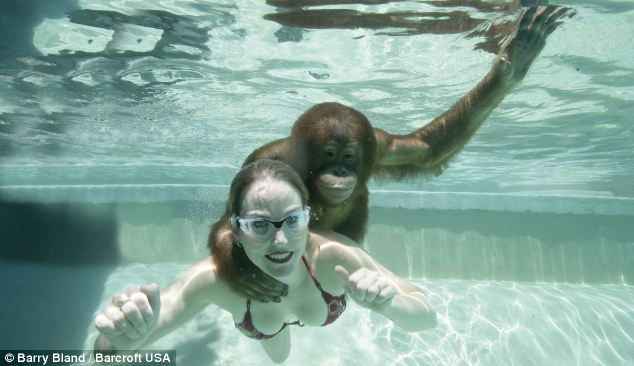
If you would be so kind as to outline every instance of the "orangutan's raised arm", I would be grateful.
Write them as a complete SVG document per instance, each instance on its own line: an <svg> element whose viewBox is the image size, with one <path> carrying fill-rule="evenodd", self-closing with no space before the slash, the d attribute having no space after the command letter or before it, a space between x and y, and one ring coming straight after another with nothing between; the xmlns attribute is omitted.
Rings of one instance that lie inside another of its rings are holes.
<svg viewBox="0 0 634 366"><path fill-rule="evenodd" d="M560 25L563 18L573 16L575 12L568 8L551 6L525 8L521 10L515 29L495 60L491 69L481 82L448 110L418 130L408 135L391 135L382 130L374 128L377 142L377 160L374 172L375 176L395 179L424 174L440 174L449 162L470 139L485 120L511 90L515 86L523 79L532 63L543 48L547 37Z"/></svg>

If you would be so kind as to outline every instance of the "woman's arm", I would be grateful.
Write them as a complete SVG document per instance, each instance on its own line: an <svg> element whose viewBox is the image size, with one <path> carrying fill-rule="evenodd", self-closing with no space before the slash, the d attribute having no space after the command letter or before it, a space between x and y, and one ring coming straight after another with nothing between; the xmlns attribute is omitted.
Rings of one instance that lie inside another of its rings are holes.
<svg viewBox="0 0 634 366"><path fill-rule="evenodd" d="M110 304L105 307L95 319L96 326L100 334L95 343L95 350L134 350L150 344L179 327L192 318L209 304L218 302L228 290L217 279L209 257L183 273L169 288L160 292L156 284L145 286L141 288L129 288L125 294L116 294Z"/></svg>
<svg viewBox="0 0 634 366"><path fill-rule="evenodd" d="M404 329L410 331L419 331L435 327L436 323L436 314L429 300L421 288L397 276L377 262L362 249L344 244L338 241L347 241L345 237L320 245L315 264L322 286L334 289L338 286L340 290L344 290L360 305L382 314Z"/></svg>

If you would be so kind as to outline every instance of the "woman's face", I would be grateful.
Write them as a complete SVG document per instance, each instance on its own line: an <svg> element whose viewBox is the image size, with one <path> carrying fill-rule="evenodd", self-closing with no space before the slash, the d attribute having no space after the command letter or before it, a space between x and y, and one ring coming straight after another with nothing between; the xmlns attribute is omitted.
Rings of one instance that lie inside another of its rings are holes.
<svg viewBox="0 0 634 366"><path fill-rule="evenodd" d="M238 240L243 247L248 258L257 266L266 273L280 280L292 274L293 270L297 268L300 260L306 249L308 231L307 227L298 231L288 230L294 217L290 218L279 229L269 225L270 235L265 235L265 239L238 229ZM248 188L243 199L241 211L239 215L240 219L263 219L274 222L279 222L303 209L301 195L295 188L285 181L269 177L255 182ZM261 221L257 224L269 224Z"/></svg>

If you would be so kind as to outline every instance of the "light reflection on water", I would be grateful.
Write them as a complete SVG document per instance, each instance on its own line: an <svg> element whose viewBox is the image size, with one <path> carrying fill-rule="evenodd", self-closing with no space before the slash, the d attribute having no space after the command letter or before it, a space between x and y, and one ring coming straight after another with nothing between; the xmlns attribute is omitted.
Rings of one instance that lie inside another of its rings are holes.
<svg viewBox="0 0 634 366"><path fill-rule="evenodd" d="M13 38L3 40L4 53L0 53L0 77L6 86L0 93L0 185L16 184L12 166L30 166L34 173L46 165L94 167L89 184L104 184L117 179L116 174L102 181L99 166L136 164L140 166L199 167L197 172L185 168L179 175L180 183L204 178L209 164L238 167L247 154L268 141L287 135L294 119L315 102L339 101L365 112L374 125L393 133L409 133L445 110L484 76L494 56L472 47L483 38L467 38L465 33L396 35L376 29L288 29L263 18L280 10L261 1L203 3L196 1L164 2L130 1L87 2L61 1L58 10L35 0L31 9L7 14ZM589 1L582 5L572 1L579 14L554 33L526 79L507 98L443 175L429 181L382 185L389 188L440 191L511 192L550 191L633 197L634 157L631 151L634 129L627 122L634 96L629 40L634 33L631 8L619 2ZM454 10L413 2L390 2L375 6L338 6L368 12ZM472 17L489 19L499 13L470 12ZM6 7L20 9L19 2L11 0ZM39 178L30 184L55 184Z"/></svg>

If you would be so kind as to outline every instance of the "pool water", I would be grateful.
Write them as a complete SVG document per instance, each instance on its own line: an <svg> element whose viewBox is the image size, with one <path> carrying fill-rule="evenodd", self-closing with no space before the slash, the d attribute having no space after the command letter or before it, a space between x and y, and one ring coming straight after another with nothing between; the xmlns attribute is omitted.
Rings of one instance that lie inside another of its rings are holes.
<svg viewBox="0 0 634 366"><path fill-rule="evenodd" d="M276 1L226 1L66 0L57 2L5 0L0 7L0 273L2 284L0 349L81 349L90 345L94 336L93 316L114 294L132 284L156 281L165 286L189 265L205 256L209 226L222 214L230 180L248 153L262 144L287 135L295 118L315 103L334 100L362 110L374 125L392 133L407 133L423 125L451 106L485 75L495 55L474 47L485 39L471 36L474 28L505 14L483 6L409 1L288 8ZM513 90L441 176L404 182L372 182L367 250L391 270L423 286L438 312L438 328L410 335L354 304L339 321L326 328L292 328L294 345L287 364L393 365L625 365L634 363L634 152L634 126L629 121L634 108L633 50L634 4L625 1L561 1L579 13L554 32L524 81ZM269 362L257 343L236 332L229 315L211 307L186 326L156 344L157 348L177 350L178 365L237 365ZM364 23L363 16L350 18L355 26L289 24L285 14L300 10L309 12L336 9L342 14L372 15L408 13L401 21L383 25ZM452 20L459 13L466 28L432 33L424 25L431 19Z"/></svg>
<svg viewBox="0 0 634 366"><path fill-rule="evenodd" d="M355 305L350 306L341 320L327 329L304 327L292 327L292 350L287 364L393 365L444 365L467 364L503 365L562 364L628 364L634 355L631 345L634 320L631 315L633 294L622 285L606 284L591 285L566 283L553 284L483 280L458 280L437 279L414 281L428 291L438 313L438 325L434 330L411 334L397 328L384 318ZM159 342L156 346L161 349L176 349L178 360L186 365L223 364L234 365L255 364L268 364L266 355L257 343L245 337L235 329L230 314L210 308L182 329ZM113 290L124 288L133 280L139 283L156 280L165 285L187 267L182 265L162 265L132 265L119 267L108 279L105 288Z"/></svg>

